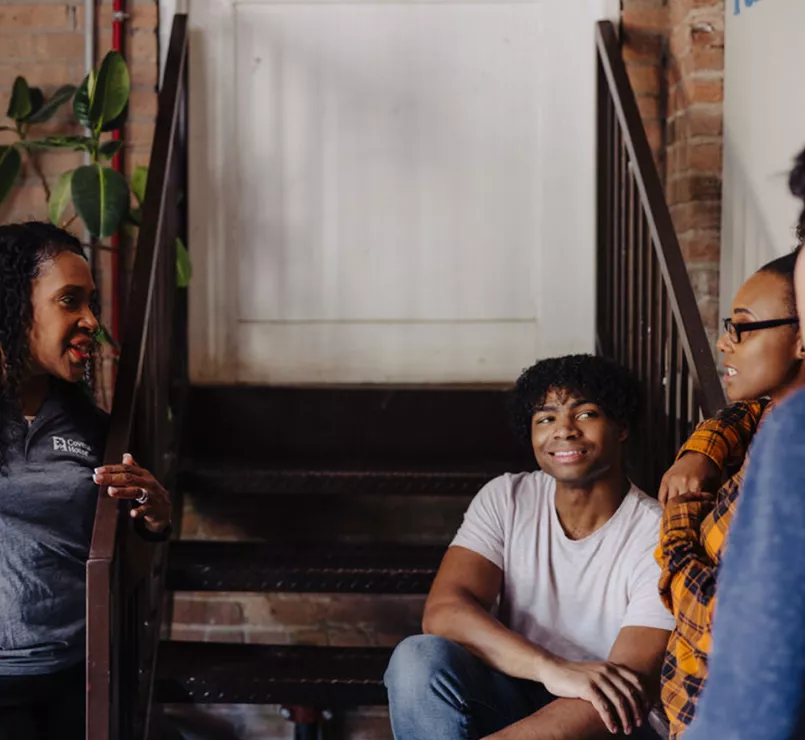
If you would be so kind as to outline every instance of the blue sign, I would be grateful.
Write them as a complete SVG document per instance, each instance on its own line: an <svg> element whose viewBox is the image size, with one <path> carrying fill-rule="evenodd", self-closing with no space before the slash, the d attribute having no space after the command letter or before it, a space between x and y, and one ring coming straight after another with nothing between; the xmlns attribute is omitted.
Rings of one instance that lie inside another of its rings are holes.
<svg viewBox="0 0 805 740"><path fill-rule="evenodd" d="M742 3L747 8L749 8L756 4L760 2L760 0L734 0L734 14L737 15L741 13L741 7Z"/></svg>

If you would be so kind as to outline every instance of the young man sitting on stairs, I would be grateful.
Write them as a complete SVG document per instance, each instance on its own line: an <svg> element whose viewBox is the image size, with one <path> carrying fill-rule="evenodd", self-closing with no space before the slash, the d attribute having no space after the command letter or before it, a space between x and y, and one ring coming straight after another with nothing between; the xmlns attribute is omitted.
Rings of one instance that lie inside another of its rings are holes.
<svg viewBox="0 0 805 740"><path fill-rule="evenodd" d="M468 738L579 740L626 735L643 738L655 737L646 716L658 696L660 671L673 620L658 596L659 569L653 557L662 510L659 504L630 484L625 471L625 442L637 416L640 395L636 380L624 369L608 359L581 355L545 360L523 372L512 395L518 432L532 447L541 471L504 475L489 482L474 499L442 563L427 600L423 620L424 635L406 638L395 650L385 676L393 730L396 740L463 740Z"/></svg>

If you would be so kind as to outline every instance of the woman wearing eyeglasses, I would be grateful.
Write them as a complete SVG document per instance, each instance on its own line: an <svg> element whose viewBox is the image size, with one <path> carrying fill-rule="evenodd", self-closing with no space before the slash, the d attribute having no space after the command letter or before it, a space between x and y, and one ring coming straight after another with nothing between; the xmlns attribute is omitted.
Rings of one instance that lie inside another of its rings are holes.
<svg viewBox="0 0 805 740"><path fill-rule="evenodd" d="M662 700L671 725L671 739L680 738L692 720L707 676L707 659L711 644L711 628L715 605L718 568L742 486L750 442L769 409L796 388L805 385L805 348L796 309L793 278L798 250L765 265L742 285L735 297L730 318L724 319L724 333L716 344L723 356L727 394L734 403L700 426L682 448L674 466L664 476L658 496L665 507L656 557L662 569L660 588L662 598L678 623L669 642L662 677Z"/></svg>

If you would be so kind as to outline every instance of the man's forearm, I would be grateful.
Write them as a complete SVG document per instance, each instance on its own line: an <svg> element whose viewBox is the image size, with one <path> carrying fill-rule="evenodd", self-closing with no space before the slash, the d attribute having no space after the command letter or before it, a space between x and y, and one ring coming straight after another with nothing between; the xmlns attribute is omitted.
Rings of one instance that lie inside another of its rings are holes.
<svg viewBox="0 0 805 740"><path fill-rule="evenodd" d="M508 629L479 604L470 598L431 605L426 611L422 626L426 633L435 634L462 645L495 669L510 676L535 681L542 681L544 668L555 658L552 654L529 641L520 635Z"/></svg>
<svg viewBox="0 0 805 740"><path fill-rule="evenodd" d="M582 699L556 699L537 712L487 738L487 740L596 740L613 737L593 705Z"/></svg>

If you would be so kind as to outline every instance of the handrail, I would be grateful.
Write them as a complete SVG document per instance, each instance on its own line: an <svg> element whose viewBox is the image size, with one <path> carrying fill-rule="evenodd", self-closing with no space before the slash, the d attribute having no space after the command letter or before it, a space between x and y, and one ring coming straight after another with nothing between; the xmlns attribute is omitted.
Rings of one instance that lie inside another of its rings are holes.
<svg viewBox="0 0 805 740"><path fill-rule="evenodd" d="M637 373L644 386L643 428L633 441L634 478L648 491L655 491L663 470L672 462L679 447L701 416L708 417L724 405L724 394L710 347L633 91L631 87L613 23L605 20L597 24L598 110L598 177L597 228L598 239L597 352L613 357Z"/></svg>
<svg viewBox="0 0 805 740"><path fill-rule="evenodd" d="M150 166L122 339L117 378L104 459L105 464L117 464L128 451L170 488L174 457L170 395L176 367L173 355L184 348L176 338L173 324L177 290L175 240L183 228L180 200L184 185L185 113L187 50L187 16L175 16L159 103ZM130 517L120 515L128 509L107 495L104 486L98 499L87 571L87 740L143 740L147 736L151 686L158 635L164 548L151 546L133 533Z"/></svg>

